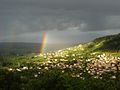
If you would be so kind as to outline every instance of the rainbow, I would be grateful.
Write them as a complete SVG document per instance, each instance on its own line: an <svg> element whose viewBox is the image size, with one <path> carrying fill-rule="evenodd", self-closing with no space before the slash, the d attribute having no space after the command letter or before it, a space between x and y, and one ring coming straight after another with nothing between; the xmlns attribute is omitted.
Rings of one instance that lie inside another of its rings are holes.
<svg viewBox="0 0 120 90"><path fill-rule="evenodd" d="M45 46L47 37L46 31L43 36L40 48L40 53L44 53Z"/></svg>

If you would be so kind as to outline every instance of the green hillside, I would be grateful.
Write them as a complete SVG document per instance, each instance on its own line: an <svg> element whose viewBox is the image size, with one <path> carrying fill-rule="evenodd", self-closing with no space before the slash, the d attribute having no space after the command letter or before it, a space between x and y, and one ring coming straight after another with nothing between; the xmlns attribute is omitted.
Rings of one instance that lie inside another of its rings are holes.
<svg viewBox="0 0 120 90"><path fill-rule="evenodd" d="M98 38L88 43L84 44L77 45L73 47L67 48L53 52L52 52L41 54L35 55L37 54L33 54L22 56L8 56L10 57L4 56L0 57L0 90L120 90L120 52L118 52L120 49L120 34L116 34L118 35L105 36L105 37Z"/></svg>
<svg viewBox="0 0 120 90"><path fill-rule="evenodd" d="M116 34L118 35L111 35L103 37L98 38L84 45L87 50L92 51L99 51L97 50L104 51L117 51L117 53L120 49L120 34Z"/></svg>
<svg viewBox="0 0 120 90"><path fill-rule="evenodd" d="M75 54L84 55L96 52L119 52L120 48L120 34L115 34L117 35L111 35L98 38L97 38L90 42L83 44L77 45L73 47L68 48L61 50L60 50L56 53L60 53L58 54L62 53L72 55L70 54Z"/></svg>

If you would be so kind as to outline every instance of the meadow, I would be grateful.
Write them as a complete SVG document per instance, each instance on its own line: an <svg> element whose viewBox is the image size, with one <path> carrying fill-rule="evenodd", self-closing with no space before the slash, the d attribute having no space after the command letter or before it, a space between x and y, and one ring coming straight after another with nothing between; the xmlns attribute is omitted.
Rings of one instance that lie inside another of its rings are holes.
<svg viewBox="0 0 120 90"><path fill-rule="evenodd" d="M102 39L96 39L96 40L89 43L83 44L85 45L80 45L60 50L53 52L37 54L30 54L22 56L1 56L0 59L0 90L120 90L120 53L118 47L119 49L119 42L113 44L118 45L117 49L113 51L114 48L112 47L113 43L111 46L111 49L108 50L106 43L107 41L107 43L114 38L107 40L104 36L104 40ZM103 48L104 45L104 50Z"/></svg>

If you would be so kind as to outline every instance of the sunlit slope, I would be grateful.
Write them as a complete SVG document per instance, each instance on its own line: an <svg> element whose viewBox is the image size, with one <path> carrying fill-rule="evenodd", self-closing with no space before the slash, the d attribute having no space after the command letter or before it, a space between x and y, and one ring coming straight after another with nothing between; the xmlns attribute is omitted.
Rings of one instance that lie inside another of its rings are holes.
<svg viewBox="0 0 120 90"><path fill-rule="evenodd" d="M111 35L103 37L98 38L94 40L93 41L86 44L84 46L87 50L94 51L99 51L97 50L104 51L119 51L120 49L120 34L116 34L118 35Z"/></svg>
<svg viewBox="0 0 120 90"><path fill-rule="evenodd" d="M101 51L114 51L112 52L116 51L115 52L120 50L120 34L115 34L117 35L111 35L98 38L97 38L94 40L88 43L81 45L80 45L73 47L62 50L62 51L66 52L65 51L69 53L87 53Z"/></svg>

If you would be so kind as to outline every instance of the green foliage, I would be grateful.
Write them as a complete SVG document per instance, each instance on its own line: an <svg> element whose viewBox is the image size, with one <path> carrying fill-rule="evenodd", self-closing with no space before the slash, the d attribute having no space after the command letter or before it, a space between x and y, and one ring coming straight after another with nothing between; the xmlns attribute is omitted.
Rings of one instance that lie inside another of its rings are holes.
<svg viewBox="0 0 120 90"><path fill-rule="evenodd" d="M106 51L111 51L116 52L117 50L117 53L120 49L120 34L116 34L118 35L112 35L99 38L96 39L89 43L85 44L86 48L89 50L93 49L91 50L93 51L99 51L97 50Z"/></svg>
<svg viewBox="0 0 120 90"><path fill-rule="evenodd" d="M33 54L22 56L1 56L0 59L0 90L120 90L120 73L119 69L120 63L119 59L120 53L118 52L110 53L112 52L106 52L106 50L111 51L119 51L120 47L120 34L116 35L115 35L104 37L99 38L92 41L92 42L65 49L55 52L48 53L43 55L37 55ZM99 73L102 71L102 74ZM99 72L99 68L101 69Z"/></svg>
<svg viewBox="0 0 120 90"><path fill-rule="evenodd" d="M69 74L65 73L64 74L59 71L61 70L55 69L53 70L52 70L42 73L38 77L34 77L33 74L34 72L35 74L35 70L33 71L27 70L29 71L15 72L9 72L6 70L0 70L1 74L0 75L0 89L5 90L49 90L47 89L52 90L119 90L119 82L115 81L117 80L106 79L108 80L103 79L99 79L91 78L91 77L83 79L75 77L71 77Z"/></svg>

